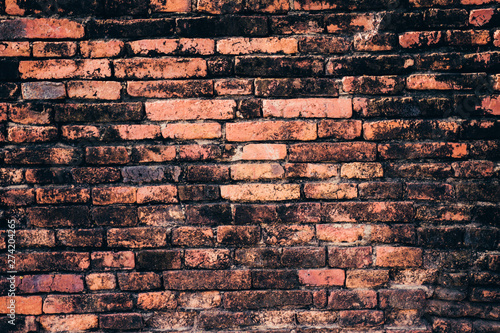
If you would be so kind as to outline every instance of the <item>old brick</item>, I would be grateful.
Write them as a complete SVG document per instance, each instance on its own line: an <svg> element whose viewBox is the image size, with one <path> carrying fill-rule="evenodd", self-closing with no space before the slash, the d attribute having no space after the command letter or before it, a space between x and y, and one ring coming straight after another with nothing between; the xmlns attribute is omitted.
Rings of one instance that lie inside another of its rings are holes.
<svg viewBox="0 0 500 333"><path fill-rule="evenodd" d="M193 271L185 270L183 271L169 271L163 272L163 276L164 284L166 289L181 290L229 290L248 289L251 285L251 279L250 272L245 270L229 270L213 271L199 270Z"/></svg>
<svg viewBox="0 0 500 333"><path fill-rule="evenodd" d="M275 291L237 291L225 293L223 303L224 308L229 309L254 309L280 307L293 307L298 308L306 306L312 303L312 296L309 291L295 290L290 291L286 290L277 290Z"/></svg>
<svg viewBox="0 0 500 333"><path fill-rule="evenodd" d="M288 248L284 248L282 253L281 262L284 267L312 268L324 267L326 260L326 252L324 247L292 247Z"/></svg>
<svg viewBox="0 0 500 333"><path fill-rule="evenodd" d="M159 80L155 81L127 81L127 94L133 97L164 98L178 98L199 97L212 96L214 87L213 81L209 80Z"/></svg>
<svg viewBox="0 0 500 333"><path fill-rule="evenodd" d="M135 227L137 228L127 228L123 229L119 228L109 229L107 232L107 242L109 247L127 247L131 248L154 247L161 247L166 245L167 241L166 239L168 231L162 228Z"/></svg>
<svg viewBox="0 0 500 333"><path fill-rule="evenodd" d="M419 267L422 263L422 250L418 248L402 247L381 246L376 248L376 265L383 267Z"/></svg>
<svg viewBox="0 0 500 333"><path fill-rule="evenodd" d="M85 280L87 287L91 290L108 290L115 289L117 284L115 275L112 273L92 273L85 276Z"/></svg>
<svg viewBox="0 0 500 333"><path fill-rule="evenodd" d="M279 201L296 199L300 197L300 186L295 184L246 184L242 185L224 185L220 186L222 198L234 201Z"/></svg>
<svg viewBox="0 0 500 333"><path fill-rule="evenodd" d="M372 290L333 290L330 294L328 300L328 308L340 310L341 309L360 309L375 308L377 304L377 293Z"/></svg>
<svg viewBox="0 0 500 333"><path fill-rule="evenodd" d="M143 273L135 272L130 273L118 273L117 276L119 288L122 290L130 290L134 291L141 290L150 290L159 289L161 286L161 278L158 274L150 272Z"/></svg>
<svg viewBox="0 0 500 333"><path fill-rule="evenodd" d="M219 224L228 223L232 221L231 209L229 205L224 203L217 203L213 204L193 205L188 205L186 208L186 219L189 224Z"/></svg>
<svg viewBox="0 0 500 333"><path fill-rule="evenodd" d="M91 255L92 267L99 270L111 270L118 269L122 270L127 269L133 269L135 266L135 262L134 253L130 251L123 251L119 252L92 252Z"/></svg>
<svg viewBox="0 0 500 333"><path fill-rule="evenodd" d="M361 270L350 270L346 272L346 288L374 288L382 286L389 282L389 270Z"/></svg>
<svg viewBox="0 0 500 333"><path fill-rule="evenodd" d="M84 41L80 42L80 52L83 57L88 58L105 58L114 57L118 55L123 51L124 45L123 41L115 40L93 40L91 41Z"/></svg>
<svg viewBox="0 0 500 333"><path fill-rule="evenodd" d="M44 313L52 314L53 313L74 313L97 312L117 311L118 310L128 310L132 309L133 303L130 295L122 293L109 293L107 294L68 295L48 295L44 302L43 307Z"/></svg>
<svg viewBox="0 0 500 333"><path fill-rule="evenodd" d="M141 293L138 295L137 304L138 308L145 310L165 310L172 309L176 308L177 304L174 293L169 291L162 291L160 292L155 292Z"/></svg>
<svg viewBox="0 0 500 333"><path fill-rule="evenodd" d="M91 314L82 314L80 315L46 315L40 316L39 322L42 328L50 332L59 332L63 330L77 331L81 331L93 329L97 329L99 323L97 315Z"/></svg>
<svg viewBox="0 0 500 333"><path fill-rule="evenodd" d="M234 109L236 106L236 102L232 100L176 100L172 100L149 102L146 103L146 114L149 119L154 121L167 120L184 120L207 119L230 119L234 117Z"/></svg>
<svg viewBox="0 0 500 333"><path fill-rule="evenodd" d="M121 86L121 82L109 81L71 81L67 83L68 97L78 99L90 99L111 100L115 100L120 99Z"/></svg>
<svg viewBox="0 0 500 333"><path fill-rule="evenodd" d="M231 245L247 245L256 244L260 239L260 227L256 226L219 226L217 229L217 242L222 244Z"/></svg>
<svg viewBox="0 0 500 333"><path fill-rule="evenodd" d="M175 250L145 250L137 253L136 258L136 265L137 269L144 270L165 270L180 269L181 267L182 252Z"/></svg>
<svg viewBox="0 0 500 333"><path fill-rule="evenodd" d="M205 59L193 58L189 60L185 59L169 58L158 59L144 58L131 58L129 59L124 59L114 60L115 76L119 78L146 79L162 79L179 78L202 77L207 76L207 67Z"/></svg>
<svg viewBox="0 0 500 333"><path fill-rule="evenodd" d="M228 268L231 263L231 254L229 250L225 249L202 249L198 250L185 250L184 262L187 267L191 268L214 269L221 269Z"/></svg>
<svg viewBox="0 0 500 333"><path fill-rule="evenodd" d="M330 267L349 268L362 268L366 267L371 266L372 262L372 247L328 247L328 262Z"/></svg>
<svg viewBox="0 0 500 333"><path fill-rule="evenodd" d="M247 248L243 249L235 249L235 262L241 265L252 268L276 268L280 266L281 254L279 250L275 248Z"/></svg>

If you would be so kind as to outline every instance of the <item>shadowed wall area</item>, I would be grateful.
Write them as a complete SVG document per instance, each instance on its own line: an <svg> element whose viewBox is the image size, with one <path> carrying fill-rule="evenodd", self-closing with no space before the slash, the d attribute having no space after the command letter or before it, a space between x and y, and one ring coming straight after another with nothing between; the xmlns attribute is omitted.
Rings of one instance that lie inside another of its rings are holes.
<svg viewBox="0 0 500 333"><path fill-rule="evenodd" d="M496 0L0 0L0 287L0 332L82 332L409 333L500 333L500 160L500 7Z"/></svg>

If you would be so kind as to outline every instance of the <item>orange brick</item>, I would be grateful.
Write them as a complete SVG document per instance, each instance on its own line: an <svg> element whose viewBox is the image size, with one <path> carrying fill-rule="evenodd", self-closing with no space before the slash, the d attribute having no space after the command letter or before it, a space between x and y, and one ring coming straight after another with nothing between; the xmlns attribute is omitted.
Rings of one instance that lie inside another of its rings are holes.
<svg viewBox="0 0 500 333"><path fill-rule="evenodd" d="M300 198L300 185L296 184L243 184L241 185L224 185L220 186L221 194L222 198L232 201L274 201L291 200Z"/></svg>
<svg viewBox="0 0 500 333"><path fill-rule="evenodd" d="M382 286L389 282L389 270L361 270L357 269L347 271L346 284L346 288L373 288Z"/></svg>
<svg viewBox="0 0 500 333"><path fill-rule="evenodd" d="M219 123L211 122L207 122L203 123L177 123L167 124L163 126L162 130L162 134L163 138L168 139L186 140L209 139L213 139L220 138L222 135L221 125Z"/></svg>
<svg viewBox="0 0 500 333"><path fill-rule="evenodd" d="M151 0L150 5L153 12L191 12L191 0Z"/></svg>
<svg viewBox="0 0 500 333"><path fill-rule="evenodd" d="M10 304L15 304L15 315L38 315L42 314L42 298L39 296L17 296L13 297L3 296L0 299L0 314L7 314L12 312L9 308ZM11 302L14 301L14 303Z"/></svg>
<svg viewBox="0 0 500 333"><path fill-rule="evenodd" d="M109 81L71 81L67 83L67 87L68 97L72 98L81 99L92 99L111 100L115 100L120 99L121 86L121 82Z"/></svg>
<svg viewBox="0 0 500 333"><path fill-rule="evenodd" d="M78 125L71 125L67 126L61 126L62 134L61 132L63 138L68 140L89 139L100 139L102 133L101 128L96 126Z"/></svg>
<svg viewBox="0 0 500 333"><path fill-rule="evenodd" d="M195 77L203 77L207 75L207 69L206 60L199 58L191 58L187 59L173 58L132 58L128 59L124 59L114 60L115 75L117 78L152 79L186 78Z"/></svg>
<svg viewBox="0 0 500 333"><path fill-rule="evenodd" d="M316 123L301 121L267 121L265 122L250 122L228 123L226 125L226 137L228 141L257 141L280 140L298 140L302 141L315 140L317 137Z"/></svg>
<svg viewBox="0 0 500 333"><path fill-rule="evenodd" d="M9 42L4 41L0 42L0 57L29 57L30 55L30 46L29 42Z"/></svg>
<svg viewBox="0 0 500 333"><path fill-rule="evenodd" d="M157 145L147 145L139 146L141 145L132 147L131 157L133 161L141 163L154 162L162 162L169 161L175 159L176 154L176 150L175 146Z"/></svg>
<svg viewBox="0 0 500 333"><path fill-rule="evenodd" d="M348 199L352 199L357 197L357 184L341 183L308 183L304 185L304 193L307 198L320 199L339 200Z"/></svg>
<svg viewBox="0 0 500 333"><path fill-rule="evenodd" d="M316 227L316 232L318 240L341 243L351 243L363 240L365 231L365 227L361 225L362 226L355 225L333 224L318 224Z"/></svg>
<svg viewBox="0 0 500 333"><path fill-rule="evenodd" d="M299 270L298 273L300 283L305 285L314 286L343 286L345 279L345 271L340 269L311 269L307 270Z"/></svg>
<svg viewBox="0 0 500 333"><path fill-rule="evenodd" d="M124 42L119 40L95 40L91 41L84 41L80 42L80 51L82 56L86 58L106 58L118 56L122 51L124 47Z"/></svg>
<svg viewBox="0 0 500 333"><path fill-rule="evenodd" d="M321 138L329 137L334 139L345 140L352 140L357 138L361 136L362 128L362 121L358 120L335 120L327 119L325 120L321 120L318 125L318 136Z"/></svg>
<svg viewBox="0 0 500 333"><path fill-rule="evenodd" d="M325 98L300 98L298 99L268 100L263 100L262 108L264 117L272 117L295 118L299 117L312 118L350 118L352 115L352 104L351 99L345 98L337 98L333 99Z"/></svg>
<svg viewBox="0 0 500 333"><path fill-rule="evenodd" d="M92 268L99 270L113 270L117 269L124 270L133 269L135 266L135 259L134 252L128 251L122 251L120 252L92 252L91 254Z"/></svg>
<svg viewBox="0 0 500 333"><path fill-rule="evenodd" d="M119 137L124 140L135 140L154 139L159 137L161 132L160 130L160 126L156 125L139 124L137 125L114 125L109 127L116 131Z"/></svg>
<svg viewBox="0 0 500 333"><path fill-rule="evenodd" d="M243 0L198 0L196 10L200 12L205 12L213 14L223 14L239 12L244 8L243 5L244 4Z"/></svg>
<svg viewBox="0 0 500 333"><path fill-rule="evenodd" d="M495 30L494 33L493 38L494 36L494 40L493 42L494 46L499 47L500 47L500 30Z"/></svg>
<svg viewBox="0 0 500 333"><path fill-rule="evenodd" d="M257 38L251 38L235 37L233 38L222 39L217 41L217 51L222 54L238 55L242 54L263 53L267 53L272 54L276 53L293 54L298 52L298 41L294 38L281 38L277 37Z"/></svg>
<svg viewBox="0 0 500 333"><path fill-rule="evenodd" d="M145 102L146 114L148 119L153 121L174 120L221 119L233 119L236 106L236 102L233 100L174 100L169 100L150 102Z"/></svg>
<svg viewBox="0 0 500 333"><path fill-rule="evenodd" d="M231 178L234 180L248 180L271 179L278 179L283 177L284 173L284 169L280 164L276 163L267 163L265 164L239 164L231 165L230 169L231 171Z"/></svg>
<svg viewBox="0 0 500 333"><path fill-rule="evenodd" d="M77 46L76 42L33 42L33 57L71 57L76 54Z"/></svg>
<svg viewBox="0 0 500 333"><path fill-rule="evenodd" d="M158 202L161 203L173 203L177 202L177 187L170 185L160 185L158 186L149 186L139 187L137 190L137 203L141 204L144 203Z"/></svg>
<svg viewBox="0 0 500 333"><path fill-rule="evenodd" d="M92 199L94 205L107 205L119 203L136 203L136 196L137 188L133 187L127 187L123 186L121 187L95 188L92 189Z"/></svg>
<svg viewBox="0 0 500 333"><path fill-rule="evenodd" d="M19 71L22 79L37 79L41 80L46 79L62 79L75 78L88 79L105 78L111 76L111 68L108 60L77 60L63 59L51 60L24 61L20 61L19 66Z"/></svg>
<svg viewBox="0 0 500 333"><path fill-rule="evenodd" d="M287 149L285 144L249 144L244 146L242 152L241 159L246 160L277 160L284 159L287 154Z"/></svg>
<svg viewBox="0 0 500 333"><path fill-rule="evenodd" d="M338 21L337 19L337 15L334 14L330 19L327 19L326 28L328 33L338 33L354 31L371 31L375 29L377 22L377 18L375 14L371 13L352 13L340 16ZM323 8L317 4L323 4L324 7L326 2L316 2L310 1L307 7L311 7L315 8L314 10L330 9L334 9L337 5L333 3L331 5L332 8L328 8L330 5L326 5L327 8ZM302 9L309 10L313 9L306 9L302 5ZM297 0L295 0L297 6ZM298 9L296 6L295 9ZM316 6L312 5L315 4Z"/></svg>

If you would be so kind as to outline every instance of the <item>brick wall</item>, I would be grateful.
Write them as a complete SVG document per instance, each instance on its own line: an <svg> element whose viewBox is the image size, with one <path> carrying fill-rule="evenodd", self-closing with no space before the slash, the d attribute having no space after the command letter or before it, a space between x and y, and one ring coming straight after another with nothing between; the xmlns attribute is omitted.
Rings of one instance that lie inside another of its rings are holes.
<svg viewBox="0 0 500 333"><path fill-rule="evenodd" d="M105 332L129 330L133 332L179 331L200 332L391 333L500 332L499 174L500 142L500 16L498 0L47 0L1 0L0 5L0 211L1 229L0 332ZM12 289L16 296L16 327L7 322ZM15 241L15 267L8 260L9 241ZM15 287L8 278L13 267L17 270Z"/></svg>

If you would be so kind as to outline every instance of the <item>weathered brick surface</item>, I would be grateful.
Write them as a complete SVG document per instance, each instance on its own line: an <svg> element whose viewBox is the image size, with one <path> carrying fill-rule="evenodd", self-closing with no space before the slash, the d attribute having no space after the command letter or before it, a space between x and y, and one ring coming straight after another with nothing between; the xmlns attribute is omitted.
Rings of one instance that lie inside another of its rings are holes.
<svg viewBox="0 0 500 333"><path fill-rule="evenodd" d="M0 277L0 313L8 315L10 300L16 301L16 325L13 330L6 315L0 321L0 332L94 332L395 333L495 333L499 331L500 141L500 12L498 0L84 0L0 0L0 244L3 273ZM15 270L15 298L9 298L8 270Z"/></svg>

